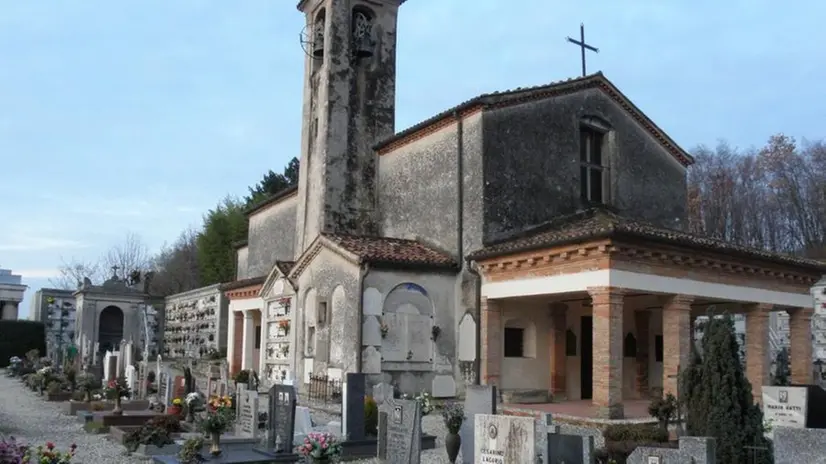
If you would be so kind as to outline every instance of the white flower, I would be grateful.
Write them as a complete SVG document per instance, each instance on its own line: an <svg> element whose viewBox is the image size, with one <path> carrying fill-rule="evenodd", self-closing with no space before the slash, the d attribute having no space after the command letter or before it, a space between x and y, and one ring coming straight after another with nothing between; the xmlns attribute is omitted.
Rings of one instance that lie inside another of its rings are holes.
<svg viewBox="0 0 826 464"><path fill-rule="evenodd" d="M201 401L201 395L197 392L194 392L190 393L186 396L185 401L188 405L195 403L196 404Z"/></svg>

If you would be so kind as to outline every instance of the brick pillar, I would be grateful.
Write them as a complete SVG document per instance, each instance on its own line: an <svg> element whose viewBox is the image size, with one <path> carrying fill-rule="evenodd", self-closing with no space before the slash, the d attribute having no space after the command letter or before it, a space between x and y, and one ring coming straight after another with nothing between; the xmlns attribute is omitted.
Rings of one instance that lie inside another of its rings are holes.
<svg viewBox="0 0 826 464"><path fill-rule="evenodd" d="M233 376L241 370L243 355L243 333L244 329L243 322L243 312L239 311L233 311L232 316L234 320L234 326L233 331L230 335L231 340L230 341L233 347L230 371Z"/></svg>
<svg viewBox="0 0 826 464"><path fill-rule="evenodd" d="M623 372L623 289L608 287L592 287L587 290L592 299L593 325L593 366L592 370L593 394L593 403L597 408L598 417L609 419L620 419L624 417L622 398Z"/></svg>
<svg viewBox="0 0 826 464"><path fill-rule="evenodd" d="M790 343L790 356L791 384L813 384L812 341L811 321L814 312L812 308L796 308L787 311L789 315Z"/></svg>
<svg viewBox="0 0 826 464"><path fill-rule="evenodd" d="M663 395L670 393L677 397L678 393L679 377L680 369L685 369L690 361L691 335L691 304L694 298L684 295L673 295L666 303L663 308Z"/></svg>
<svg viewBox="0 0 826 464"><path fill-rule="evenodd" d="M760 403L762 399L762 386L770 384L769 333L769 327L772 305L760 304L746 305L746 375L752 387L752 393L755 403Z"/></svg>
<svg viewBox="0 0 826 464"><path fill-rule="evenodd" d="M551 351L550 355L551 363L551 391L553 401L564 401L567 397L567 385L566 376L567 368L566 349L567 311L567 306L563 304L555 305L551 308Z"/></svg>
<svg viewBox="0 0 826 464"><path fill-rule="evenodd" d="M651 312L646 310L640 310L635 312L635 327L637 347L636 358L636 386L639 397L645 399L649 397L649 368L650 322Z"/></svg>
<svg viewBox="0 0 826 464"><path fill-rule="evenodd" d="M503 334L502 323L502 305L500 301L494 300L489 300L483 297L481 301L481 384L500 386L499 379L501 370Z"/></svg>

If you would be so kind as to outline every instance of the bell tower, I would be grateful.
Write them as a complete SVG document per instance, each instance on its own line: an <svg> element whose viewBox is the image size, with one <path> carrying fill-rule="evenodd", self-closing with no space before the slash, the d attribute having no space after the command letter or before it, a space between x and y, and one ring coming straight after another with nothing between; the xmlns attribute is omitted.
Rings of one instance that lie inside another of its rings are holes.
<svg viewBox="0 0 826 464"><path fill-rule="evenodd" d="M396 68L396 33L398 8L406 0L302 0L297 7L306 15L306 24L302 38L305 60L302 137L296 230L296 258L321 232L363 235L376 234L375 203L375 184L376 156L372 146L394 133Z"/></svg>

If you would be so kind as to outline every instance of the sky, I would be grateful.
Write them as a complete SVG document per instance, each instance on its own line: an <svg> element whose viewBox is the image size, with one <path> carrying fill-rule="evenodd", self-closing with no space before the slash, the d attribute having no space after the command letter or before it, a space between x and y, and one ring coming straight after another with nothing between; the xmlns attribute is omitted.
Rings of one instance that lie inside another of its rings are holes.
<svg viewBox="0 0 826 464"><path fill-rule="evenodd" d="M29 288L19 316L26 318L32 292L48 285L62 261L93 261L131 232L137 234L153 251L172 241L187 227L200 225L203 214L227 194L242 195L270 169L280 171L290 158L299 156L304 53L298 40L305 20L292 0L100 0L28 1L0 0L0 266L21 274ZM826 120L826 61L824 57L826 3L811 0L783 3L762 0L692 1L641 0L570 2L551 0L409 0L400 8L398 34L397 131L480 93L543 84L580 75L580 50L564 40L566 36L578 37L580 22L586 25L586 41L599 48L599 54L588 53L588 72L601 71L685 149L722 140L743 148L762 145L772 134L782 132L800 139L819 140L825 136L821 121Z"/></svg>

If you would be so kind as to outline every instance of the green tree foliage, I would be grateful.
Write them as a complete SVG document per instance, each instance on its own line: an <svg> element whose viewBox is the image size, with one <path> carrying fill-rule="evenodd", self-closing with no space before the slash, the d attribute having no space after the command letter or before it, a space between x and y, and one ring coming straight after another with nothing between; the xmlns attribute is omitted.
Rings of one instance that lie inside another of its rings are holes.
<svg viewBox="0 0 826 464"><path fill-rule="evenodd" d="M767 463L771 462L770 442L763 435L764 430L762 412L753 402L752 387L748 381L740 360L738 343L735 334L733 319L729 316L709 318L702 343L702 357L695 353L688 368L683 371L681 382L687 416L687 433L692 436L708 436L717 438L717 457L719 462L737 464L750 462ZM745 446L768 448L754 456Z"/></svg>
<svg viewBox="0 0 826 464"><path fill-rule="evenodd" d="M299 160L294 157L284 169L282 174L275 173L271 170L266 173L261 181L249 188L249 195L245 197L245 202L248 207L262 201L269 196L276 194L298 183L299 167Z"/></svg>
<svg viewBox="0 0 826 464"><path fill-rule="evenodd" d="M789 386L791 373L790 368L790 360L788 350L786 347L782 347L777 353L775 361L775 369L773 383L777 386Z"/></svg>
<svg viewBox="0 0 826 464"><path fill-rule="evenodd" d="M236 254L233 243L246 239L248 227L247 220L245 213L246 203L231 197L227 197L215 208L209 211L205 216L203 229L196 238L198 268L201 287L235 280L236 272Z"/></svg>

